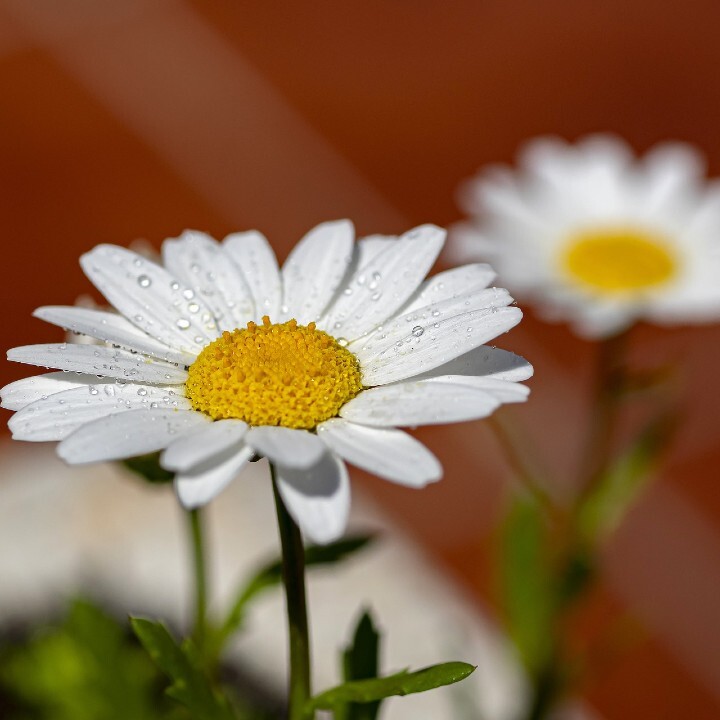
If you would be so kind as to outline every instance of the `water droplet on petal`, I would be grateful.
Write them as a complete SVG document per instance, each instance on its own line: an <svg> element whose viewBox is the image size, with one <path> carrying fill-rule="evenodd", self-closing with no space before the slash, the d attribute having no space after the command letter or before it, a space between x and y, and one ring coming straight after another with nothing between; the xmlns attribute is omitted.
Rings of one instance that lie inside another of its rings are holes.
<svg viewBox="0 0 720 720"><path fill-rule="evenodd" d="M151 278L146 275L140 275L137 279L137 283L141 288L145 288L149 287L152 283Z"/></svg>
<svg viewBox="0 0 720 720"><path fill-rule="evenodd" d="M176 324L178 328L183 329L188 329L191 325L190 321L184 318L181 318L177 320Z"/></svg>
<svg viewBox="0 0 720 720"><path fill-rule="evenodd" d="M412 330L412 335L416 337L421 337L424 332L424 328L421 326L414 326Z"/></svg>

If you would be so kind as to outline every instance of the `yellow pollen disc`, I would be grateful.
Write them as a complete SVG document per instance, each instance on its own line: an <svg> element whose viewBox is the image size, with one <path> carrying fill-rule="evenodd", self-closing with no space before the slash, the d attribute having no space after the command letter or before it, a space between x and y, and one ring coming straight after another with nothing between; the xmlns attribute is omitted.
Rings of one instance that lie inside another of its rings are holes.
<svg viewBox="0 0 720 720"><path fill-rule="evenodd" d="M215 419L236 418L255 426L267 425L306 429L312 429L325 420L336 416L342 406L362 390L360 367L356 357L325 332L316 329L314 322L302 327L294 320L281 324L272 324L266 315L261 326L249 321L246 329L226 331L203 350L189 369L186 393L194 408Z"/></svg>
<svg viewBox="0 0 720 720"><path fill-rule="evenodd" d="M640 293L661 285L673 278L677 271L677 260L662 237L633 229L608 229L581 232L573 236L565 248L562 260L564 268L574 280L595 290L610 294Z"/></svg>

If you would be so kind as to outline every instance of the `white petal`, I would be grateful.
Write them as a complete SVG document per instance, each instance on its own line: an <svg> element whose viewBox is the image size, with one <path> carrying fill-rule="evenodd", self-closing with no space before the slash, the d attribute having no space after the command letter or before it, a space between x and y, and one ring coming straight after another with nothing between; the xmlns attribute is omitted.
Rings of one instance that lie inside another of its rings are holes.
<svg viewBox="0 0 720 720"><path fill-rule="evenodd" d="M194 411L169 410L165 409L135 409L105 417L82 426L59 444L57 450L60 457L70 464L82 464L123 459L162 450L179 437L195 430L210 421L206 416Z"/></svg>
<svg viewBox="0 0 720 720"><path fill-rule="evenodd" d="M254 454L251 448L244 446L239 449L235 450L228 456L223 455L221 461L209 466L204 464L194 469L192 473L177 475L175 479L175 489L181 503L185 508L192 509L205 504L218 495L240 472Z"/></svg>
<svg viewBox="0 0 720 720"><path fill-rule="evenodd" d="M705 169L705 158L693 147L687 144L674 142L660 144L651 149L642 159L641 170L637 179L637 191L644 210L651 218L653 213L661 212L670 205L675 209L679 203L685 203L697 189L699 180Z"/></svg>
<svg viewBox="0 0 720 720"><path fill-rule="evenodd" d="M442 375L425 380L429 383L435 382L473 388L482 390L493 396L502 403L511 403L524 402L527 398L530 391L528 387L519 383L495 378L458 375Z"/></svg>
<svg viewBox="0 0 720 720"><path fill-rule="evenodd" d="M232 330L246 326L247 322L255 318L255 309L250 290L241 271L232 258L217 241L204 233L193 231L185 231L180 238L165 240L162 247L162 254L165 265L170 272L190 287L212 312L220 330ZM200 305L191 303L187 306L188 312L200 313Z"/></svg>
<svg viewBox="0 0 720 720"><path fill-rule="evenodd" d="M533 376L533 366L523 358L510 352L497 348L486 346L481 346L431 370L412 377L413 380L425 379L445 375L491 377L511 381L523 381Z"/></svg>
<svg viewBox="0 0 720 720"><path fill-rule="evenodd" d="M184 383L187 378L187 372L175 365L123 350L101 346L62 343L26 346L10 349L7 354L8 360L17 362L69 371L95 375L129 381L170 385Z"/></svg>
<svg viewBox="0 0 720 720"><path fill-rule="evenodd" d="M362 269L383 251L389 248L399 237L393 236L374 234L375 235L366 236L358 240L355 246L355 256L354 263L357 269Z"/></svg>
<svg viewBox="0 0 720 720"><path fill-rule="evenodd" d="M259 454L266 457L272 462L296 469L304 469L316 464L325 450L321 441L313 434L305 430L299 430L276 426L262 426L250 428L244 441Z"/></svg>
<svg viewBox="0 0 720 720"><path fill-rule="evenodd" d="M166 449L161 458L161 465L168 470L178 472L187 472L240 444L248 429L248 425L240 420L226 419L213 422L190 436L186 438L182 438L174 442Z"/></svg>
<svg viewBox="0 0 720 720"><path fill-rule="evenodd" d="M339 538L345 530L350 506L350 493L348 473L344 463L329 453L325 453L317 464L305 470L292 469L278 466L277 471L278 475L277 479L279 492L289 512L304 534L317 543L326 544Z"/></svg>
<svg viewBox="0 0 720 720"><path fill-rule="evenodd" d="M186 286L157 264L125 248L109 245L100 245L80 258L81 266L88 277L113 306L117 309L132 323L144 332L170 347L197 355L203 347L218 336L217 328L204 321L203 316L210 317L208 308L192 289ZM192 312L196 303L199 307L198 312Z"/></svg>
<svg viewBox="0 0 720 720"><path fill-rule="evenodd" d="M160 408L190 410L191 406L188 400L180 394L167 388L132 384L119 385L113 382L80 386L62 391L40 399L17 412L7 423L15 439L29 441L53 441L62 440L84 424L106 416L135 409L150 408L154 405Z"/></svg>
<svg viewBox="0 0 720 720"><path fill-rule="evenodd" d="M120 314L76 306L46 306L36 309L33 315L45 321L63 328L109 343L175 363L189 365L195 360L195 354L181 352L170 348L140 330Z"/></svg>
<svg viewBox="0 0 720 720"><path fill-rule="evenodd" d="M395 482L412 487L422 487L441 478L442 474L442 467L437 459L424 445L408 434L400 430L368 427L349 422L339 418L334 418L319 425L317 431L320 438L334 452L348 462L376 475Z"/></svg>
<svg viewBox="0 0 720 720"><path fill-rule="evenodd" d="M352 259L353 249L354 228L350 220L322 223L309 232L293 249L282 268L282 276L284 288L283 311L283 319L294 318L301 324L317 321L326 309L341 282Z"/></svg>
<svg viewBox="0 0 720 720"><path fill-rule="evenodd" d="M472 291L485 290L497 275L490 265L479 263L459 267L439 273L430 278L422 284L401 312L405 314L412 312L428 305L438 303Z"/></svg>
<svg viewBox="0 0 720 720"><path fill-rule="evenodd" d="M344 419L366 425L379 427L398 426L414 426L458 422L482 418L491 414L501 403L494 395L482 389L428 381L419 381L379 387L362 392L342 408L339 414Z"/></svg>
<svg viewBox="0 0 720 720"><path fill-rule="evenodd" d="M0 389L0 395L2 399L0 406L9 410L17 411L36 401L62 391L79 387L84 387L99 383L98 378L94 375L71 374L64 372L54 372L22 379L9 384Z"/></svg>
<svg viewBox="0 0 720 720"><path fill-rule="evenodd" d="M268 315L274 322L280 315L280 309L282 302L282 282L275 255L266 238L260 233L256 231L230 234L224 239L222 244L227 253L233 258L242 271L246 282L250 289L255 305L255 321L259 322L263 316Z"/></svg>
<svg viewBox="0 0 720 720"><path fill-rule="evenodd" d="M321 323L321 327L335 336L353 340L369 332L404 305L418 287L436 260L445 239L445 231L433 225L424 225L407 232L377 255L363 268L358 269L348 281L346 291L340 294Z"/></svg>
<svg viewBox="0 0 720 720"><path fill-rule="evenodd" d="M365 386L373 386L398 381L433 369L497 337L517 324L522 317L522 313L517 307L502 307L512 300L504 291L489 290L451 300L393 320L366 342L366 346L356 349L352 344L348 349L355 353L360 361ZM488 297L497 299L497 305L488 306Z"/></svg>

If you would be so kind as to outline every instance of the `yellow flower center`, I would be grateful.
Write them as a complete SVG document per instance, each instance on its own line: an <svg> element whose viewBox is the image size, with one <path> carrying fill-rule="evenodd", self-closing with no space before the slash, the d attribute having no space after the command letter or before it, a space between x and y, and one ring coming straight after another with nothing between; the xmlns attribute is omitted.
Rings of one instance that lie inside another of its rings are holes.
<svg viewBox="0 0 720 720"><path fill-rule="evenodd" d="M677 271L677 260L662 236L635 229L611 229L585 231L574 235L566 246L562 258L564 268L574 280L595 290L609 294L636 294L660 286L673 278Z"/></svg>
<svg viewBox="0 0 720 720"><path fill-rule="evenodd" d="M189 369L186 393L194 408L215 419L238 418L254 426L267 425L311 429L323 421L336 416L340 408L362 390L360 366L355 356L325 332L316 329L314 323L304 326L298 325L294 319L282 324L272 324L266 315L261 326L249 321L246 329L226 331L202 351Z"/></svg>

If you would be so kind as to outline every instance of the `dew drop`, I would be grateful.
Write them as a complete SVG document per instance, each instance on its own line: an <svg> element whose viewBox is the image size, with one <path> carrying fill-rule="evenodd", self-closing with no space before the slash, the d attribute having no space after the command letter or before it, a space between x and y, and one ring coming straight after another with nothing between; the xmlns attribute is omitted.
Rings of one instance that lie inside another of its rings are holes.
<svg viewBox="0 0 720 720"><path fill-rule="evenodd" d="M416 326L412 328L412 335L416 337L418 337L422 336L424 332L424 328L421 326Z"/></svg>
<svg viewBox="0 0 720 720"><path fill-rule="evenodd" d="M145 396L149 393L148 392L146 388L139 388L137 392L138 395L141 396Z"/></svg>
<svg viewBox="0 0 720 720"><path fill-rule="evenodd" d="M180 289L180 285L179 282L175 281L174 281L170 283L170 288L174 291L176 291Z"/></svg>
<svg viewBox="0 0 720 720"><path fill-rule="evenodd" d="M337 337L339 338L336 338L337 343L342 347L346 347L349 343L349 342L346 338L342 337Z"/></svg>
<svg viewBox="0 0 720 720"><path fill-rule="evenodd" d="M137 279L138 285L142 288L148 288L152 283L151 278L146 275L140 275Z"/></svg>
<svg viewBox="0 0 720 720"><path fill-rule="evenodd" d="M186 299L191 300L195 295L194 291L193 290L188 288L189 289L184 290L182 294Z"/></svg>
<svg viewBox="0 0 720 720"><path fill-rule="evenodd" d="M352 295L353 289L348 287L343 291L345 295L350 296L348 295Z"/></svg>
<svg viewBox="0 0 720 720"><path fill-rule="evenodd" d="M177 327L184 330L189 328L191 324L190 321L184 318L179 318L176 323Z"/></svg>
<svg viewBox="0 0 720 720"><path fill-rule="evenodd" d="M197 303L193 302L192 302L188 304L188 310L189 312L194 314L200 311L200 307Z"/></svg>
<svg viewBox="0 0 720 720"><path fill-rule="evenodd" d="M382 294L380 291L376 292L371 296L371 300L373 301L377 301L381 298Z"/></svg>
<svg viewBox="0 0 720 720"><path fill-rule="evenodd" d="M91 385L90 387L89 385L89 393L94 396L99 394L97 393L99 392L97 388Z"/></svg>

